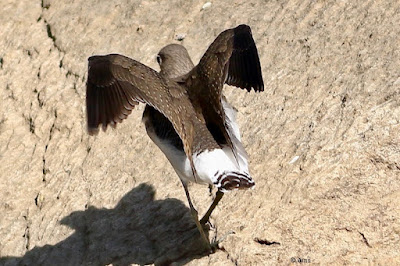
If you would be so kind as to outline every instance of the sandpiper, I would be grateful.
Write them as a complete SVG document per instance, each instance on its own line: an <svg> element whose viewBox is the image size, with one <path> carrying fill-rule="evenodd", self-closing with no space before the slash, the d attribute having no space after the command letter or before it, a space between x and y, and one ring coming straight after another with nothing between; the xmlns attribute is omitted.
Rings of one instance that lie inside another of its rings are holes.
<svg viewBox="0 0 400 266"><path fill-rule="evenodd" d="M258 53L249 26L241 24L235 28L222 31L209 48L195 67L187 51L183 46L176 44L169 45L160 50L157 60L162 71L158 72L130 58L117 54L89 57L86 100L88 131L91 135L98 134L100 123L104 131L110 125L114 127L129 115L134 106L141 102L146 104L143 119L148 135L167 157L182 182L190 207L191 213L202 236L209 245L209 240L206 236L202 226L207 223L212 212L226 191L251 188L255 184L249 173L247 154L240 140L240 134L235 115L236 111L226 100L222 93L224 83L248 90L263 91L264 87ZM217 193L214 201L202 219L198 220L198 214L191 201L187 186L188 181L213 185L217 188Z"/></svg>

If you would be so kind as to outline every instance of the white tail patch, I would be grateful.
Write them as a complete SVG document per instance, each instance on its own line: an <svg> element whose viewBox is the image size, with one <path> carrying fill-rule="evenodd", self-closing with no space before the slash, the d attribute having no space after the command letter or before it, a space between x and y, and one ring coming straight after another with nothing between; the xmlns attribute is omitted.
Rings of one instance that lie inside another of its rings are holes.
<svg viewBox="0 0 400 266"><path fill-rule="evenodd" d="M193 156L193 160L199 179L203 182L215 185L218 189L224 192L229 190L238 189L246 189L254 186L254 182L247 171L241 170L227 154L224 150L220 149L215 149L211 151L206 150Z"/></svg>

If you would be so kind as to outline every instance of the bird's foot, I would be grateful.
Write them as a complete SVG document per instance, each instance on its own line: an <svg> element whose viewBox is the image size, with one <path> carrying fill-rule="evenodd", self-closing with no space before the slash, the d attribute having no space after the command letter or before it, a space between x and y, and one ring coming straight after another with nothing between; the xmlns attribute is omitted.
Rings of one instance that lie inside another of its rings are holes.
<svg viewBox="0 0 400 266"><path fill-rule="evenodd" d="M206 225L211 222L209 222L209 217L204 217L199 221L202 226L208 226Z"/></svg>
<svg viewBox="0 0 400 266"><path fill-rule="evenodd" d="M203 216L203 218L199 221L203 228L206 229L207 229L208 232L211 229L215 229L215 227L208 218L206 221Z"/></svg>
<svg viewBox="0 0 400 266"><path fill-rule="evenodd" d="M220 249L219 244L223 242L229 235L234 234L235 234L235 232L231 230L230 231L223 235L221 238L217 239L217 234L215 234L215 235L210 245L211 245L211 249L213 253L217 250Z"/></svg>

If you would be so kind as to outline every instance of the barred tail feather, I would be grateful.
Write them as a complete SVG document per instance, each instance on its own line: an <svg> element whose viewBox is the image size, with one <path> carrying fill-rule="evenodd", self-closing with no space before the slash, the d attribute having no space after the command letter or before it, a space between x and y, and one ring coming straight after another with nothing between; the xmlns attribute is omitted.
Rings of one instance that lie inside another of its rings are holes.
<svg viewBox="0 0 400 266"><path fill-rule="evenodd" d="M236 163L226 154L224 150L220 149L215 149L211 151L206 150L193 156L193 160L198 176L201 180L203 182L215 185L220 191L225 192L230 190L241 189L247 189L253 187L255 184L248 171L244 171L238 167Z"/></svg>
<svg viewBox="0 0 400 266"><path fill-rule="evenodd" d="M217 188L223 192L225 192L231 190L244 189L253 188L255 184L253 180L247 173L233 172L225 172L221 174L220 174L217 179L215 183L214 183Z"/></svg>

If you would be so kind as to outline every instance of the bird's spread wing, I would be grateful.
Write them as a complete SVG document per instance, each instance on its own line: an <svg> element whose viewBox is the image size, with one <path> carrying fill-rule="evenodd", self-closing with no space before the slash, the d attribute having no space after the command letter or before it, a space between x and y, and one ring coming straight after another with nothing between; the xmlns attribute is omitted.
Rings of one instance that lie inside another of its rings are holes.
<svg viewBox="0 0 400 266"><path fill-rule="evenodd" d="M160 76L157 72L146 66L134 60L124 56L116 54L101 56L93 56L89 58L87 89L86 100L87 108L88 130L90 134L97 134L100 123L105 130L108 125L115 125L120 122L128 116L135 105L141 102L149 104L158 110L170 119L181 108L185 108L190 109L186 93L183 88L176 86L169 86L168 81ZM179 116L174 119L178 120Z"/></svg>
<svg viewBox="0 0 400 266"><path fill-rule="evenodd" d="M232 130L226 130L229 126L224 115L222 103L221 104L222 91L224 83L245 89L249 91L253 88L257 92L264 90L261 68L257 49L251 33L250 27L246 25L239 25L238 27L222 32L209 47L197 66L186 76L186 83L189 88L189 92L193 102L201 107L208 127L215 138L220 143L225 143L230 146L235 154L237 154L232 141Z"/></svg>
<svg viewBox="0 0 400 266"><path fill-rule="evenodd" d="M196 67L196 72L204 74L211 81L215 82L219 81L218 88L221 92L223 83L241 88L250 91L252 87L256 91L264 91L264 86L258 52L254 40L252 36L250 27L246 25L240 25L235 28L226 30L219 35L209 47Z"/></svg>
<svg viewBox="0 0 400 266"><path fill-rule="evenodd" d="M128 116L135 105L141 102L148 104L156 109L170 120L183 143L185 151L191 161L192 154L202 149L208 149L212 150L218 146L202 120L195 112L185 89L173 81L163 77L155 71L148 67L134 60L124 56L116 54L101 56L93 56L89 58L88 74L86 98L88 131L92 135L97 133L101 123L104 130L110 125L114 126ZM192 168L195 174L194 167L192 163Z"/></svg>

